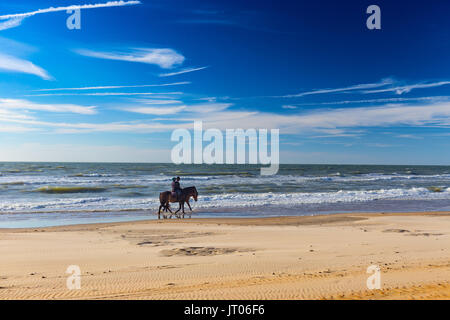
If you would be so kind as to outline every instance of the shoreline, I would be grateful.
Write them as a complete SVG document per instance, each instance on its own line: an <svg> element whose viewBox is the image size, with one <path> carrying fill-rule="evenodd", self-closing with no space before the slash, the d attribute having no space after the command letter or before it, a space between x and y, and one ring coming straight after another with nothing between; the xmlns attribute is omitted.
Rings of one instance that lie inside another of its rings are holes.
<svg viewBox="0 0 450 320"><path fill-rule="evenodd" d="M26 232L32 229L43 229L47 230L72 227L86 226L102 227L132 224L161 223L165 222L169 223L184 222L189 223L216 224L218 223L231 225L235 224L258 225L285 225L296 224L300 225L309 220L311 224L315 220L335 221L334 217L344 217L357 216L353 218L363 218L354 220L361 220L367 217L382 216L411 216L450 215L450 211L406 211L404 212L346 212L324 213L301 215L296 216L292 215L266 216L228 216L224 217L216 216L198 217L194 216L193 218L178 219L174 216L170 219L140 219L123 221L109 222L76 223L51 226L32 227L6 228L0 227L0 232L5 231L14 231L14 230ZM60 212L50 212L46 214L60 214ZM102 210L95 213L107 213ZM144 213L145 211L139 210L138 213ZM92 212L83 212L84 215ZM148 216L155 216L155 214L151 214ZM34 213L24 213L32 215ZM23 213L15 213L19 215Z"/></svg>
<svg viewBox="0 0 450 320"><path fill-rule="evenodd" d="M0 229L0 254L4 258L0 268L0 299L259 299L450 299L450 211L441 212L379 213L344 213L309 216L291 216L248 218L203 218L137 221L19 229ZM81 270L81 290L68 290L66 286L68 265L79 265ZM381 290L370 290L366 287L367 267L377 264L381 270Z"/></svg>

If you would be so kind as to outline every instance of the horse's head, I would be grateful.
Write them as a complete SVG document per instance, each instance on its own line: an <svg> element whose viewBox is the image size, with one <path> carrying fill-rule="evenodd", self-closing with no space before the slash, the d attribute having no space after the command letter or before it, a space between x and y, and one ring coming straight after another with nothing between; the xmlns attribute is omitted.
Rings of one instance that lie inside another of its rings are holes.
<svg viewBox="0 0 450 320"><path fill-rule="evenodd" d="M197 202L198 198L198 193L196 188L194 186L194 190L193 197L196 202Z"/></svg>

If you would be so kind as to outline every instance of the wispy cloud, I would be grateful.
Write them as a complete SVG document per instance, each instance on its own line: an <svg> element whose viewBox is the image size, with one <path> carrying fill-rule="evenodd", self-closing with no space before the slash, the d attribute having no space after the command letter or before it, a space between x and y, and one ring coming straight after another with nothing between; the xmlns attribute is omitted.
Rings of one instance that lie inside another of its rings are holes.
<svg viewBox="0 0 450 320"><path fill-rule="evenodd" d="M29 61L25 60L15 57L3 54L0 53L0 70L11 72L16 72L30 74L38 76L45 80L49 80L53 78L47 73L47 71Z"/></svg>
<svg viewBox="0 0 450 320"><path fill-rule="evenodd" d="M6 108L0 108L0 121L13 122L20 120L34 119L25 111L24 113L23 111L21 112L12 111Z"/></svg>
<svg viewBox="0 0 450 320"><path fill-rule="evenodd" d="M302 92L297 94L291 94L280 96L273 96L279 98L292 98L308 96L313 95L317 95L335 93L356 93L363 94L386 93L392 92L399 95L409 92L416 89L421 89L437 87L448 85L450 85L450 81L428 82L426 83L424 82L406 85L400 85L399 82L389 78L380 81L376 83L360 84L345 87L337 88L332 88L320 89Z"/></svg>
<svg viewBox="0 0 450 320"><path fill-rule="evenodd" d="M0 31L16 27L21 25L22 22L24 18L12 18L8 20L3 22L0 22Z"/></svg>
<svg viewBox="0 0 450 320"><path fill-rule="evenodd" d="M282 108L285 109L297 109L298 107L297 106L289 105L283 105Z"/></svg>
<svg viewBox="0 0 450 320"><path fill-rule="evenodd" d="M381 143L367 143L366 145L371 147L382 148L387 148L396 147L396 145Z"/></svg>
<svg viewBox="0 0 450 320"><path fill-rule="evenodd" d="M121 96L150 95L180 95L184 93L182 92L165 92L161 93L149 92L106 92L86 93L82 93L77 92L73 93L54 93L38 94L24 95L27 96L41 97L46 96Z"/></svg>
<svg viewBox="0 0 450 320"><path fill-rule="evenodd" d="M375 83L362 84L358 84L350 86L338 88L317 89L317 90L308 91L296 94L292 94L281 96L276 96L279 97L290 98L297 97L301 97L311 95L334 93L346 92L351 91L367 89L383 87L394 83L392 79L383 79L382 81Z"/></svg>
<svg viewBox="0 0 450 320"><path fill-rule="evenodd" d="M437 103L439 104L413 106L405 105L388 105L377 107L362 107L358 108L328 109L308 113L294 117L293 121L300 127L333 128L366 127L400 125L411 126L438 125L442 125L446 126L450 125L450 103Z"/></svg>
<svg viewBox="0 0 450 320"><path fill-rule="evenodd" d="M348 137L359 137L365 132L361 130L353 130L349 131L348 129L328 128L323 128L317 127L319 128L312 128L316 131L320 132L323 135L316 135L309 137L312 138L316 139L327 138L337 138Z"/></svg>
<svg viewBox="0 0 450 320"><path fill-rule="evenodd" d="M239 28L251 31L284 33L287 33L276 29L268 28L265 24L264 26L260 25L261 20L260 13L255 11L235 11L229 12L222 10L192 10L193 17L186 16L186 18L175 22L184 24L213 25L227 27Z"/></svg>
<svg viewBox="0 0 450 320"><path fill-rule="evenodd" d="M358 104L374 103L405 102L412 102L427 101L431 102L446 101L450 100L450 96L428 96L430 97L425 97L403 98L387 98L373 99L351 100L336 101L328 102L322 102L302 103L296 104L293 106L321 105L335 105Z"/></svg>
<svg viewBox="0 0 450 320"><path fill-rule="evenodd" d="M197 104L189 105L188 107L190 112L197 113L209 113L225 111L226 110L234 104L228 103L199 103L201 104Z"/></svg>
<svg viewBox="0 0 450 320"><path fill-rule="evenodd" d="M402 134L400 135L395 136L399 138L410 139L415 139L420 140L424 138L421 136L410 134Z"/></svg>
<svg viewBox="0 0 450 320"><path fill-rule="evenodd" d="M226 110L219 112L201 114L201 118L207 126L225 129L226 128L279 128L281 133L298 133L323 132L330 134L330 129L341 129L339 135L349 133L343 129L356 128L401 126L410 127L423 127L427 126L440 127L450 127L450 102L421 105L398 105L389 104L377 107L340 108L334 109L319 109L287 115L276 113ZM185 117L177 117L177 121L191 121L196 118L194 114L191 118L187 113Z"/></svg>
<svg viewBox="0 0 450 320"><path fill-rule="evenodd" d="M39 89L32 91L67 91L74 90L72 91L93 90L112 89L133 88L155 87L159 87L172 86L190 84L190 82L186 81L182 82L168 83L163 84L159 84L137 85L131 85L109 86L100 86L84 87L62 88Z"/></svg>
<svg viewBox="0 0 450 320"><path fill-rule="evenodd" d="M113 144L93 145L64 143L58 144L47 144L44 142L28 142L2 146L1 161L23 161L23 159L33 159L34 161L47 162L122 162L130 163L157 162L171 162L170 158L171 150L168 144L167 149L149 148L145 148L128 145L117 145Z"/></svg>
<svg viewBox="0 0 450 320"><path fill-rule="evenodd" d="M52 7L45 9L40 9L35 11L23 13L13 14L4 15L0 16L0 20L15 18L24 18L32 16L39 14L53 12L70 10L83 9L101 8L106 7L112 7L141 4L141 1L124 1L111 1L104 3L92 4L78 5L74 5L62 7Z"/></svg>
<svg viewBox="0 0 450 320"><path fill-rule="evenodd" d="M389 104L376 107L343 108L333 109L319 109L287 115L282 114L256 111L234 110L230 109L231 104L209 104L165 106L153 106L149 107L141 106L123 109L124 111L150 115L165 115L164 119L151 118L147 120L98 123L65 123L40 121L18 112L15 117L0 114L0 121L44 129L48 131L62 133L115 132L145 133L159 131L168 131L178 128L192 128L193 120L202 120L205 128L217 128L223 130L230 128L264 128L268 129L278 128L282 134L302 134L318 138L321 132L324 138L332 136L351 137L357 137L363 133L360 129L375 127L433 127L446 128L450 127L450 102L419 105L395 105Z"/></svg>
<svg viewBox="0 0 450 320"><path fill-rule="evenodd" d="M103 59L124 61L158 65L160 68L168 69L183 63L185 59L185 57L174 50L169 48L137 48L122 52L102 52L83 49L74 50L75 52L81 55L91 57Z"/></svg>
<svg viewBox="0 0 450 320"><path fill-rule="evenodd" d="M35 131L38 131L38 129L34 128L27 127L21 126L2 125L3 126L0 126L0 132L3 133L23 133Z"/></svg>
<svg viewBox="0 0 450 320"><path fill-rule="evenodd" d="M157 106L157 105L150 107L140 107L124 108L121 110L130 112L143 114L162 115L176 114L177 113L184 112L191 115L195 113L197 118L201 114L216 112L220 112L225 110L229 108L232 104L224 103L202 103L200 104L185 105L173 106L168 106L164 104Z"/></svg>
<svg viewBox="0 0 450 320"><path fill-rule="evenodd" d="M75 5L60 7L52 7L29 12L13 14L1 15L0 20L7 20L4 22L0 23L0 30L3 30L19 26L24 19L35 15L40 14L62 11L82 9L91 9L109 7L117 7L131 5L136 5L142 3L139 1L124 1L110 1L105 3L91 4L79 5Z"/></svg>
<svg viewBox="0 0 450 320"><path fill-rule="evenodd" d="M181 74L188 73L201 70L208 68L208 66L203 66L205 67L191 68L185 68L178 71L169 73L159 74L159 77L166 77L173 76Z"/></svg>
<svg viewBox="0 0 450 320"><path fill-rule="evenodd" d="M142 104L151 105L159 105L178 104L182 104L182 101L178 100L174 100L170 99L166 100L160 99L134 99L134 101L135 101Z"/></svg>
<svg viewBox="0 0 450 320"><path fill-rule="evenodd" d="M162 108L156 107L135 107L123 109L122 110L130 112L142 114L157 115L164 115L175 114L180 112L185 109L186 109L186 106L183 106L169 107L166 106Z"/></svg>
<svg viewBox="0 0 450 320"><path fill-rule="evenodd" d="M4 99L0 98L0 110L24 110L45 111L50 112L71 113L84 114L89 115L96 114L96 106L84 106L72 104L45 104L35 103L27 100L15 99Z"/></svg>
<svg viewBox="0 0 450 320"><path fill-rule="evenodd" d="M363 93L376 93L393 92L399 95L404 94L402 93L407 93L415 89L420 89L437 87L446 85L450 85L450 81L439 81L441 82L423 83L413 84L409 85L399 86L388 88L373 90L364 90Z"/></svg>

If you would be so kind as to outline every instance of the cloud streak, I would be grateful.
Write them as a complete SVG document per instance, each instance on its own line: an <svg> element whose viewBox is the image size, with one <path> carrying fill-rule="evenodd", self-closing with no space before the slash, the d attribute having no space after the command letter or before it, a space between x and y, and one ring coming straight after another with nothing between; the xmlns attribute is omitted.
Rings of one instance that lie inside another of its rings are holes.
<svg viewBox="0 0 450 320"><path fill-rule="evenodd" d="M13 18L6 21L0 23L0 31L16 27L21 25L22 22L24 18Z"/></svg>
<svg viewBox="0 0 450 320"><path fill-rule="evenodd" d="M180 112L186 109L186 106L182 105L183 106L169 107L166 106L162 108L156 107L136 107L124 109L121 110L125 111L142 114L153 115L164 115L175 114Z"/></svg>
<svg viewBox="0 0 450 320"><path fill-rule="evenodd" d="M393 84L393 80L389 79L385 79L377 83L359 84L346 87L338 88L319 89L311 91L304 92L296 94L292 94L281 96L275 96L278 97L288 98L301 97L311 95L325 94L332 93L338 93L359 90L375 88L383 87L389 85Z"/></svg>
<svg viewBox="0 0 450 320"><path fill-rule="evenodd" d="M431 102L436 101L446 101L450 100L450 96L431 96L427 97L403 98L384 98L374 99L352 100L346 100L340 101L326 102L304 103L296 104L293 106L323 105L335 105L358 104L374 103L405 102L412 102L427 101Z"/></svg>
<svg viewBox="0 0 450 320"><path fill-rule="evenodd" d="M416 105L390 104L374 107L343 108L333 109L321 109L286 115L277 113L255 111L235 110L230 109L231 104L212 103L208 104L164 106L143 106L121 109L123 111L147 115L166 116L162 119L154 118L146 120L98 123L67 123L39 121L24 114L9 115L7 109L5 114L0 111L0 121L29 126L35 128L60 133L118 132L133 133L166 132L178 128L192 128L193 120L202 120L205 128L217 128L223 130L230 128L264 128L268 129L277 128L283 134L301 134L314 137L322 137L316 133L321 133L328 137L336 136L345 137L359 136L363 133L362 128L378 127L431 127L446 128L450 127L450 102L440 102L432 104Z"/></svg>
<svg viewBox="0 0 450 320"><path fill-rule="evenodd" d="M185 57L174 50L169 48L137 48L122 52L102 52L83 49L74 50L75 52L81 55L96 58L110 60L114 60L149 64L153 64L165 69L173 68L175 66L180 65L185 61Z"/></svg>
<svg viewBox="0 0 450 320"><path fill-rule="evenodd" d="M169 115L176 114L181 112L185 112L187 114L202 114L216 112L220 112L225 110L229 108L232 104L224 103L207 103L188 105L168 106L163 103L160 106L156 105L149 107L139 107L125 108L120 110L136 113L142 114L161 115Z"/></svg>
<svg viewBox="0 0 450 320"><path fill-rule="evenodd" d="M168 83L163 84L159 84L137 85L131 85L109 86L101 86L83 87L61 88L56 88L44 89L32 90L35 91L48 91L46 92L53 91L68 91L72 90L73 91L94 90L112 89L133 88L155 87L159 87L172 86L190 84L190 82L186 81L182 82Z"/></svg>
<svg viewBox="0 0 450 320"><path fill-rule="evenodd" d="M159 77L168 77L183 74L198 71L208 68L207 66L203 66L205 67L191 68L185 68L181 70L175 72L160 74Z"/></svg>
<svg viewBox="0 0 450 320"><path fill-rule="evenodd" d="M25 60L15 57L3 54L0 53L0 70L11 72L16 72L30 74L38 76L45 80L51 80L52 78L47 72L47 71L29 61Z"/></svg>
<svg viewBox="0 0 450 320"><path fill-rule="evenodd" d="M420 83L405 85L399 85L399 82L393 80L388 78L376 83L362 84L358 84L346 87L326 89L320 89L298 93L299 94L291 94L280 96L272 96L278 98L295 98L313 95L317 95L335 93L356 93L365 94L388 93L392 92L398 95L411 92L412 90L419 89L423 89L443 86L450 85L450 81L444 81L424 83Z"/></svg>
<svg viewBox="0 0 450 320"><path fill-rule="evenodd" d="M139 1L124 1L110 1L105 3L89 4L79 5L75 5L60 7L52 7L29 12L13 14L1 15L0 20L8 20L0 24L0 30L4 30L15 27L19 26L24 19L35 15L54 12L83 9L91 9L109 7L116 7L132 5L136 5L142 3Z"/></svg>
<svg viewBox="0 0 450 320"><path fill-rule="evenodd" d="M29 132L38 131L37 129L28 127L21 126L17 126L3 125L0 128L0 133L25 133Z"/></svg>
<svg viewBox="0 0 450 320"><path fill-rule="evenodd" d="M404 93L408 93L413 90L416 89L420 89L437 87L446 85L450 85L450 81L439 81L441 82L426 83L422 83L395 87L382 89L372 90L364 90L363 93L368 94L376 93L393 92L399 95L403 94Z"/></svg>
<svg viewBox="0 0 450 320"><path fill-rule="evenodd" d="M184 93L182 92L165 92L161 93L149 92L106 92L86 93L82 93L77 92L73 93L54 93L38 94L24 95L27 96L35 97L54 96L121 96L150 95L180 95Z"/></svg>
<svg viewBox="0 0 450 320"><path fill-rule="evenodd" d="M32 102L27 100L15 99L4 99L0 98L0 115L12 115L9 110L22 110L45 111L49 112L72 113L90 115L97 113L95 106L83 106L72 104L41 104Z"/></svg>
<svg viewBox="0 0 450 320"><path fill-rule="evenodd" d="M176 100L170 99L166 100L160 99L147 99L143 98L145 99L133 99L137 102L147 105L161 105L178 104L182 104L182 101L180 100Z"/></svg>

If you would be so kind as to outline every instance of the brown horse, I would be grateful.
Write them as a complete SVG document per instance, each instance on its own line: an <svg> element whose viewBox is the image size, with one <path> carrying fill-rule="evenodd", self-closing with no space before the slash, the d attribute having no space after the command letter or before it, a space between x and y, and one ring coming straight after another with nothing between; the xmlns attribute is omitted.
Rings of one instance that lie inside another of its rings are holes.
<svg viewBox="0 0 450 320"><path fill-rule="evenodd" d="M179 202L179 207L175 214L178 218L184 218L185 211L184 210L184 204L187 203L189 207L190 211L192 211L189 200L192 196L196 202L198 198L198 193L196 188L193 186L189 187L183 189L179 198L173 197L171 192L167 191L160 193L160 205L158 213L158 219L160 219L161 208L165 212L169 211L171 214L169 218L172 218L173 213L170 209L170 203ZM177 213L182 209L182 216L180 217ZM167 218L166 214L162 213L165 220ZM188 215L191 217L191 214Z"/></svg>

